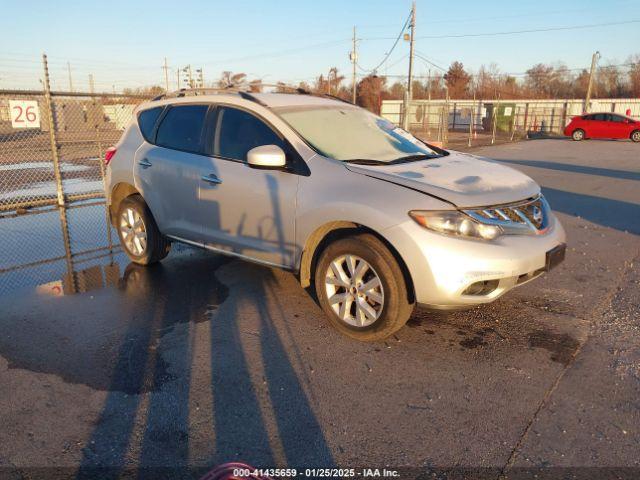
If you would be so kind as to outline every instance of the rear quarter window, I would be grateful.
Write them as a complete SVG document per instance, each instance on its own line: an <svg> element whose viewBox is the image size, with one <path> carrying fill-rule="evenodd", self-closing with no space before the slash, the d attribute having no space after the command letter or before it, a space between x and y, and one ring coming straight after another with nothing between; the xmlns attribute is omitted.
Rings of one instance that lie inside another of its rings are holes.
<svg viewBox="0 0 640 480"><path fill-rule="evenodd" d="M138 115L138 124L141 132L146 141L151 142L153 141L152 135L153 136L155 125L164 107L156 107L140 112Z"/></svg>

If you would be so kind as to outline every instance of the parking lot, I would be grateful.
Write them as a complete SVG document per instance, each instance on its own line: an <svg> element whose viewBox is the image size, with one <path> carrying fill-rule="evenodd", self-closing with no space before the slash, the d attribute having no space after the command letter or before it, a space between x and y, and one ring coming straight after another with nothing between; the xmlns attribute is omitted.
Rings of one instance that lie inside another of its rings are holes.
<svg viewBox="0 0 640 480"><path fill-rule="evenodd" d="M414 467L412 472L472 471L490 478L523 475L531 471L575 474L580 478L636 478L640 473L640 173L640 147L630 142L546 140L520 142L473 150L533 176L568 231L567 260L558 268L489 305L462 312L433 312L417 309L406 327L383 343L357 343L331 330L313 299L292 274L182 247L177 249L160 265L145 269L129 263L116 245L115 232L108 241L104 205L93 203L69 211L70 242L88 254L71 259L58 231L59 211L39 215L41 221L26 223L24 216L0 220L4 238L0 262L0 437L0 478L55 478L56 474L88 478L100 472L105 478L133 472L152 478L199 474L220 463L239 460L257 466L288 465L302 467Z"/></svg>

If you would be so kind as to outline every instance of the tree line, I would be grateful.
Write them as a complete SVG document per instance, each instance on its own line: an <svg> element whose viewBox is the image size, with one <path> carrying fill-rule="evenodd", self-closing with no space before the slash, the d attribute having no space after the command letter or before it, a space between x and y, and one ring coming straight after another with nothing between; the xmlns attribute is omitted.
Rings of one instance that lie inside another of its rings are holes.
<svg viewBox="0 0 640 480"><path fill-rule="evenodd" d="M454 60L446 71L415 77L412 83L412 95L414 99L476 99L480 100L495 99L526 99L585 98L588 86L590 73L587 69L572 70L562 63L554 64L539 63L520 74L502 73L496 64L480 67L476 73L469 72L462 63ZM598 66L592 84L592 98L640 98L640 53L629 57L624 64ZM357 80L357 104L378 113L383 100L399 100L405 97L406 81L372 73ZM350 101L352 97L352 85L334 66L326 74L320 74L312 82L301 82L294 87L314 93L332 95ZM249 80L246 74L224 71L219 79L209 85L213 87L243 86L254 92L260 92L268 88L258 79ZM156 86L142 89L130 89L123 93L143 94L163 92L163 88ZM290 91L291 86L279 81L274 90L283 92Z"/></svg>

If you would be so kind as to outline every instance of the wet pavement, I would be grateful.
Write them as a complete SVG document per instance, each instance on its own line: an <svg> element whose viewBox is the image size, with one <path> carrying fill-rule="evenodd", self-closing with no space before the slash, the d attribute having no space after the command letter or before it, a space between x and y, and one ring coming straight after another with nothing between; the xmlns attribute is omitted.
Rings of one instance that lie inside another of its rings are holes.
<svg viewBox="0 0 640 480"><path fill-rule="evenodd" d="M3 242L0 272L0 478L71 476L115 478L125 472L148 478L192 476L222 462L241 460L257 466L290 465L299 467L354 466L358 467L407 466L425 469L474 468L489 478L543 468L554 474L569 472L604 478L614 469L621 476L640 476L640 275L637 267L640 254L640 150L629 142L538 140L476 150L527 173L539 182L568 232L569 248L565 264L489 305L462 312L416 311L406 327L384 343L362 344L342 337L328 326L319 307L291 274L179 246L161 264L146 269L129 263L118 246L116 233L107 227L104 205L95 200L74 208L0 219Z"/></svg>

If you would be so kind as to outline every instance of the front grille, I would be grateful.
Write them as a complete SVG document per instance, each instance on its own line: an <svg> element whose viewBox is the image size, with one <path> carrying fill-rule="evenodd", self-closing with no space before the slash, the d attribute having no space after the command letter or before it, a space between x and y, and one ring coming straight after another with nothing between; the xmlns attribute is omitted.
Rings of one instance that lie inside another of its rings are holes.
<svg viewBox="0 0 640 480"><path fill-rule="evenodd" d="M506 233L523 233L524 229L537 233L544 231L548 227L550 211L547 202L541 194L537 196L518 203L467 210L463 211L480 222L491 224L500 225Z"/></svg>

